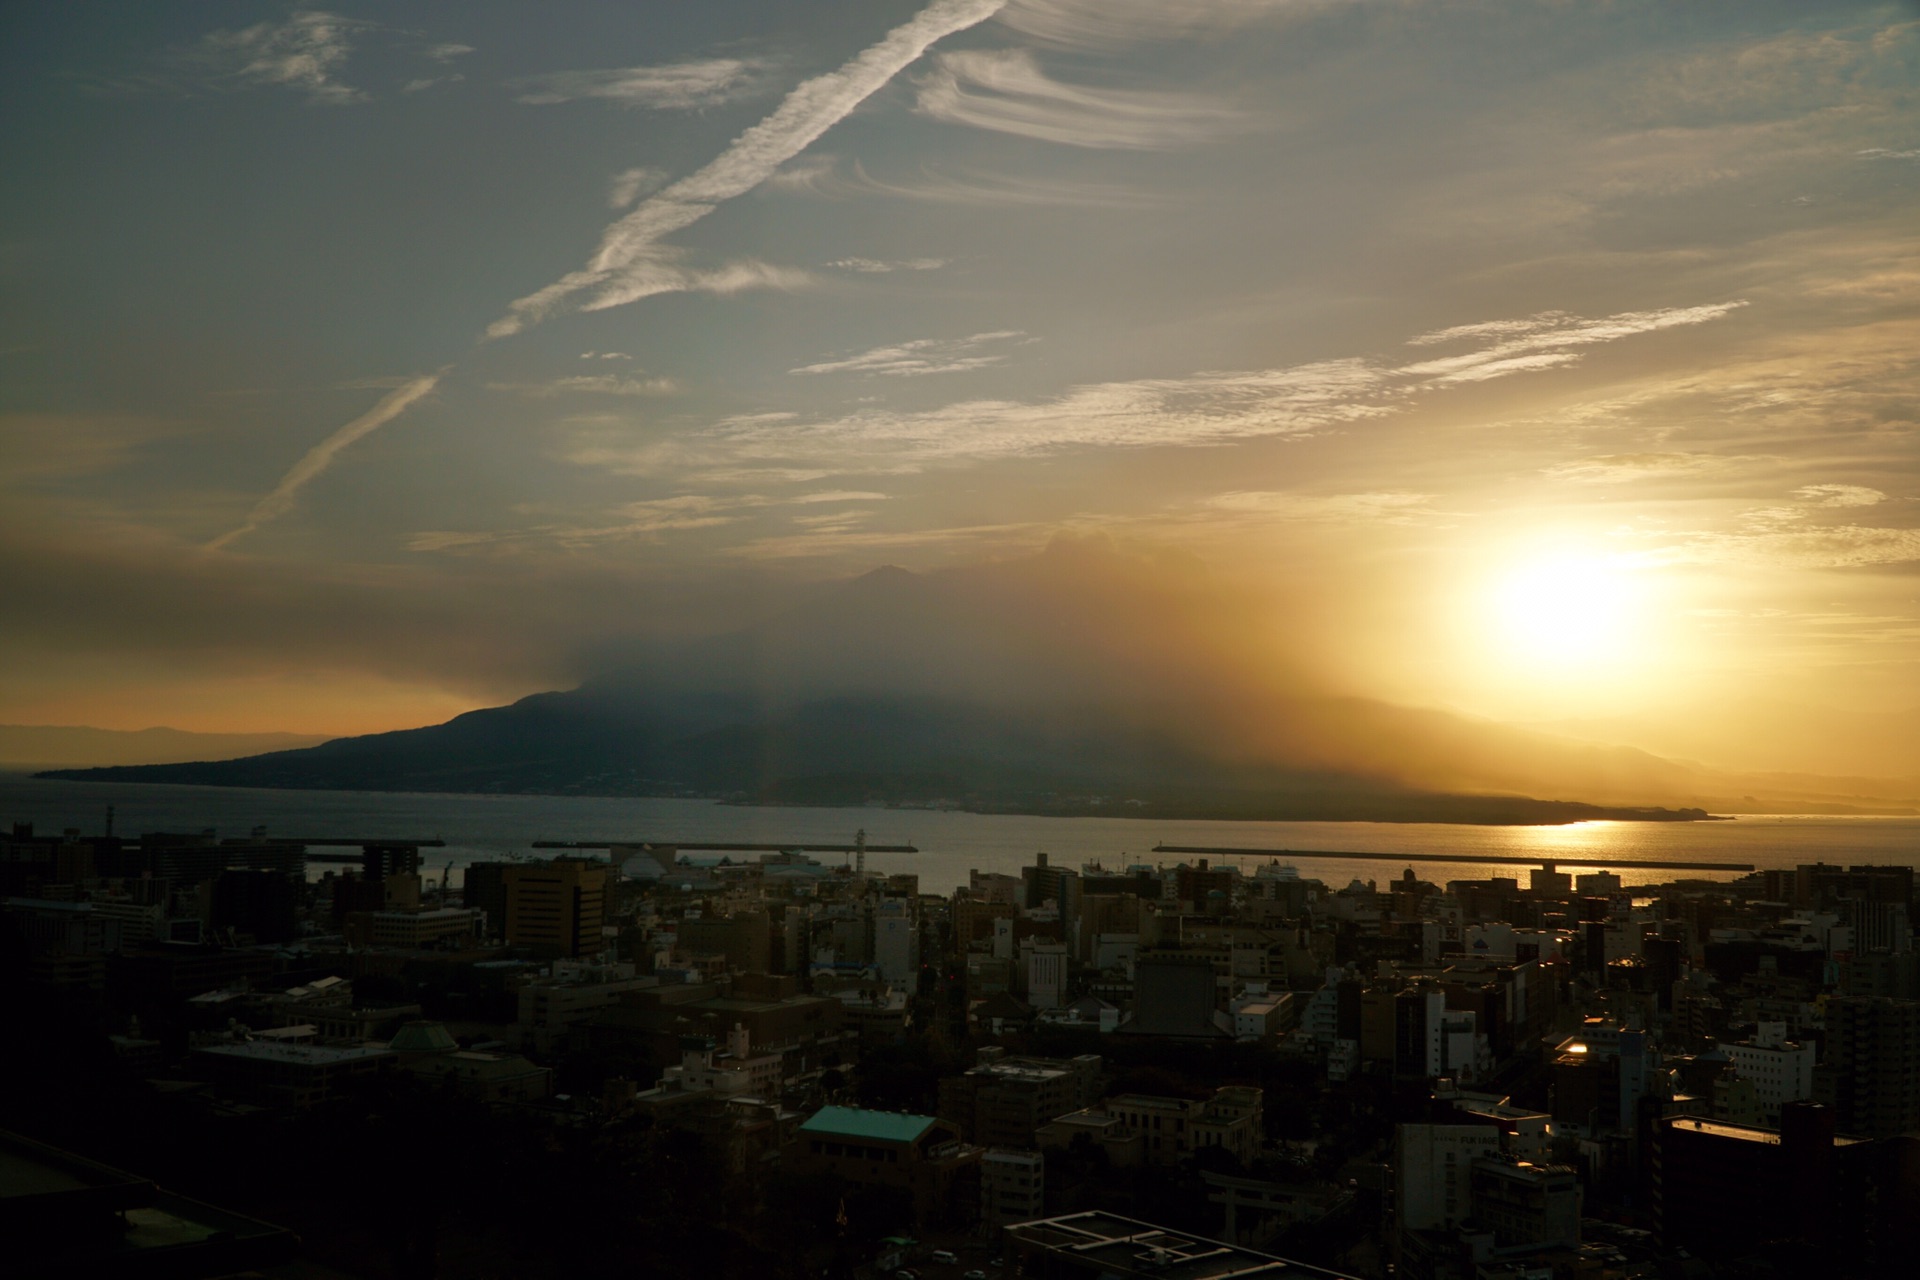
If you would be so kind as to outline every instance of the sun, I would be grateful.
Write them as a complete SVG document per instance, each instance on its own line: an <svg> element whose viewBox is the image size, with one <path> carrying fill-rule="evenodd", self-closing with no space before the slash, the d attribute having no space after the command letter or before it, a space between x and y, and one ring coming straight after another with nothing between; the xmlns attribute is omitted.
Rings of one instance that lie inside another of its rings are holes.
<svg viewBox="0 0 1920 1280"><path fill-rule="evenodd" d="M1489 595L1488 618L1498 646L1507 658L1533 666L1565 669L1615 665L1633 658L1640 602L1633 572L1609 557L1575 552L1555 552L1526 559L1495 579Z"/></svg>

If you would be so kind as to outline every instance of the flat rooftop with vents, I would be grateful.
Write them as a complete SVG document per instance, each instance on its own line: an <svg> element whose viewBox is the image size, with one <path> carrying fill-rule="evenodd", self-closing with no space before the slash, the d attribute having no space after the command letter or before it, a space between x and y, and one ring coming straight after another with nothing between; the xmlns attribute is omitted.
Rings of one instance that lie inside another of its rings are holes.
<svg viewBox="0 0 1920 1280"><path fill-rule="evenodd" d="M1042 1280L1076 1280L1108 1277L1119 1280L1353 1280L1344 1274L1101 1211L1091 1211L1009 1225L1005 1230L1008 1246L1021 1260L1020 1274Z"/></svg>

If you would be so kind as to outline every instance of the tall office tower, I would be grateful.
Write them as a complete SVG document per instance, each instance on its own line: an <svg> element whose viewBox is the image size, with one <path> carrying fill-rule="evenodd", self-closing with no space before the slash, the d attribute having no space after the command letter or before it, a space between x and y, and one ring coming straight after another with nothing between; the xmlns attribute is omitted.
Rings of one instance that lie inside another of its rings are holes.
<svg viewBox="0 0 1920 1280"><path fill-rule="evenodd" d="M1815 1068L1814 1099L1832 1108L1837 1132L1873 1138L1889 1137L1920 1129L1920 1002L1883 997L1834 997L1827 1000L1824 1060Z"/></svg>
<svg viewBox="0 0 1920 1280"><path fill-rule="evenodd" d="M505 884L505 874L515 864L504 862L475 862L467 866L463 874L463 906L483 911L486 916L486 933L489 938L500 938L504 936L507 898Z"/></svg>
<svg viewBox="0 0 1920 1280"><path fill-rule="evenodd" d="M508 866L503 875L506 899L505 938L508 944L536 947L572 958L597 953L601 948L609 865L590 860L561 858L549 863Z"/></svg>

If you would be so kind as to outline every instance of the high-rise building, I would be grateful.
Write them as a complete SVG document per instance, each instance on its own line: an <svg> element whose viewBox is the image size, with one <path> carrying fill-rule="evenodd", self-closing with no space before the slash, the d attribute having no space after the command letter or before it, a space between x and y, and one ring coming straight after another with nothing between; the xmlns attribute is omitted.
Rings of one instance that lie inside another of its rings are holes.
<svg viewBox="0 0 1920 1280"><path fill-rule="evenodd" d="M1057 943L1035 943L1028 948L1026 957L1027 971L1027 1003L1034 1009L1054 1009L1067 1004L1068 958L1065 946Z"/></svg>
<svg viewBox="0 0 1920 1280"><path fill-rule="evenodd" d="M940 1080L938 1116L954 1123L972 1142L989 1147L1026 1149L1033 1146L1036 1131L1044 1124L1064 1114L1091 1106L1098 1095L1102 1070L1101 1055L1081 1055L1071 1059L1009 1057L997 1046L982 1047L978 1064L963 1074Z"/></svg>
<svg viewBox="0 0 1920 1280"><path fill-rule="evenodd" d="M486 918L486 935L493 938L504 937L506 910L505 874L514 864L503 862L475 862L466 867L463 874L463 902L466 907L482 911Z"/></svg>
<svg viewBox="0 0 1920 1280"><path fill-rule="evenodd" d="M1920 1002L1882 997L1832 997L1826 1003L1826 1036L1823 1058L1814 1072L1814 1098L1832 1109L1837 1132L1874 1138L1888 1137L1920 1130Z"/></svg>
<svg viewBox="0 0 1920 1280"><path fill-rule="evenodd" d="M529 946L572 957L594 954L601 949L608 874L608 865L590 860L561 858L549 864L514 865L506 869L503 878L506 900L505 938L509 945Z"/></svg>
<svg viewBox="0 0 1920 1280"><path fill-rule="evenodd" d="M884 899L875 906L872 917L872 957L882 977L899 989L914 995L918 990L920 960L919 925L913 902L905 899Z"/></svg>
<svg viewBox="0 0 1920 1280"><path fill-rule="evenodd" d="M228 867L210 882L209 905L210 922L215 931L233 929L263 943L289 942L298 936L297 897L294 884L280 871Z"/></svg>
<svg viewBox="0 0 1920 1280"><path fill-rule="evenodd" d="M1810 1099L1813 1095L1815 1052L1814 1045L1788 1040L1785 1022L1768 1021L1759 1023L1750 1041L1720 1046L1741 1076L1753 1084L1763 1123L1777 1125L1784 1103Z"/></svg>
<svg viewBox="0 0 1920 1280"><path fill-rule="evenodd" d="M1401 1232L1452 1228L1466 1219L1472 1210L1472 1170L1475 1160L1499 1154L1501 1132L1493 1126L1481 1124L1447 1125L1401 1124L1396 1133L1394 1166L1395 1174L1394 1214Z"/></svg>
<svg viewBox="0 0 1920 1280"><path fill-rule="evenodd" d="M1473 1161L1470 1174L1472 1220L1494 1233L1497 1244L1503 1248L1542 1247L1576 1248L1579 1244L1582 1197L1578 1176L1574 1168L1505 1158L1484 1157Z"/></svg>
<svg viewBox="0 0 1920 1280"><path fill-rule="evenodd" d="M1040 1152L999 1150L990 1150L981 1158L981 1223L989 1229L1039 1218L1044 1212L1044 1157Z"/></svg>
<svg viewBox="0 0 1920 1280"><path fill-rule="evenodd" d="M735 972L768 972L771 968L772 923L766 910L739 911L727 916L690 916L679 923L678 949L685 955L724 955L729 969Z"/></svg>
<svg viewBox="0 0 1920 1280"><path fill-rule="evenodd" d="M1666 1244L1711 1253L1760 1241L1815 1241L1838 1234L1849 1210L1860 1207L1845 1189L1859 1181L1854 1165L1876 1145L1861 1139L1836 1136L1832 1110L1796 1101L1783 1106L1781 1128L1774 1130L1684 1116L1663 1116L1655 1122L1649 1160L1650 1199L1656 1228ZM1836 1264L1831 1274L1841 1274L1847 1269Z"/></svg>

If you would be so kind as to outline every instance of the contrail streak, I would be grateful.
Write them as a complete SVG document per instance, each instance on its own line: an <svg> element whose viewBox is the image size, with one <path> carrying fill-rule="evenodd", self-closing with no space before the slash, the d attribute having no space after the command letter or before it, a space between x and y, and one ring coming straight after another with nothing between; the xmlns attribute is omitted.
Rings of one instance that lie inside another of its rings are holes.
<svg viewBox="0 0 1920 1280"><path fill-rule="evenodd" d="M325 471L339 452L391 421L435 389L447 370L443 370L414 379L382 398L370 411L342 427L311 449L290 469L273 490L260 499L242 524L207 543L206 550L218 550L291 510L299 490Z"/></svg>
<svg viewBox="0 0 1920 1280"><path fill-rule="evenodd" d="M702 219L720 203L752 190L830 129L943 37L984 22L1005 6L1006 0L939 0L837 69L797 85L773 113L740 135L726 151L698 171L655 194L608 228L590 264L519 300L486 333L490 339L510 335L555 313L565 301L586 290L597 291L580 308L597 311L661 291L662 279L685 275L663 266L657 246L661 239Z"/></svg>
<svg viewBox="0 0 1920 1280"><path fill-rule="evenodd" d="M486 339L508 336L553 314L566 300L587 288L599 291L578 308L598 311L662 292L703 288L724 292L746 285L757 274L776 279L780 272L760 264L741 264L705 274L662 263L659 240L700 220L722 202L752 190L845 117L942 38L981 23L1005 7L1007 0L938 0L837 69L797 85L772 114L740 135L722 154L695 173L657 193L608 228L590 265L512 304L507 314L487 329ZM298 491L326 470L340 451L393 420L437 386L451 366L401 386L369 411L312 448L254 508L243 523L206 544L208 550L220 549L291 510Z"/></svg>

